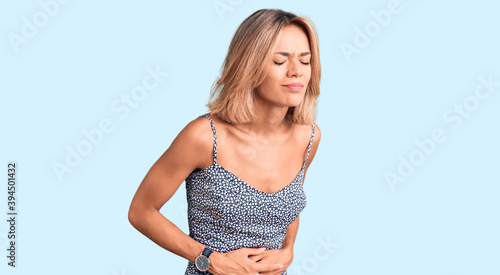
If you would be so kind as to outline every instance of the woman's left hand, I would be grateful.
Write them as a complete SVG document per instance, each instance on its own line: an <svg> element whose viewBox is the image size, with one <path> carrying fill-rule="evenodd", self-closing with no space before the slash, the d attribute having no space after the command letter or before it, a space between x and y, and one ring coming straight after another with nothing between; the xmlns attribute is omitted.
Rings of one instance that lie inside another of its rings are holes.
<svg viewBox="0 0 500 275"><path fill-rule="evenodd" d="M293 249L281 249L273 249L267 250L260 254L254 256L250 256L249 259L253 260L258 263L263 263L270 264L279 263L284 265L280 270L272 272L263 273L261 274L274 275L280 275L291 265L293 258Z"/></svg>

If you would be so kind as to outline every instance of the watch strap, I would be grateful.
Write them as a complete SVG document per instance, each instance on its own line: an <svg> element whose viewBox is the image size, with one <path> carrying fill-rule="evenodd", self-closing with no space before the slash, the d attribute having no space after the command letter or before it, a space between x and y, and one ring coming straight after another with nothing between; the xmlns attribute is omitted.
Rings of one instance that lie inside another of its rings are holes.
<svg viewBox="0 0 500 275"><path fill-rule="evenodd" d="M209 249L205 247L205 248L202 253L201 255L202 255L208 258L211 254L212 252L213 251Z"/></svg>

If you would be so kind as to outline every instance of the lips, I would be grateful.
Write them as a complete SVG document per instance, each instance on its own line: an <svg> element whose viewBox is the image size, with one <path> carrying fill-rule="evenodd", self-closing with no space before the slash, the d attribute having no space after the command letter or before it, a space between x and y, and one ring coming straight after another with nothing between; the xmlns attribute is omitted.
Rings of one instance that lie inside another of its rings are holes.
<svg viewBox="0 0 500 275"><path fill-rule="evenodd" d="M298 90L302 89L303 85L298 83L293 83L284 85L283 86L289 89L289 90L296 91L300 91Z"/></svg>
<svg viewBox="0 0 500 275"><path fill-rule="evenodd" d="M299 88L303 87L303 85L299 83L292 83L283 85L284 86L294 88Z"/></svg>

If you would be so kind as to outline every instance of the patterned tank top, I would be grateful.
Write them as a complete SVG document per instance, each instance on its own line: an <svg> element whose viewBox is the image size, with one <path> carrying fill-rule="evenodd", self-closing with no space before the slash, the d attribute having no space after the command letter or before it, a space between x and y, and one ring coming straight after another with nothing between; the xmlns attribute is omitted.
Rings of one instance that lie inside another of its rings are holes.
<svg viewBox="0 0 500 275"><path fill-rule="evenodd" d="M269 249L280 249L288 227L306 206L306 197L302 184L306 163L314 136L314 122L312 126L312 132L305 159L301 168L294 180L282 189L271 194L254 188L217 163L217 137L212 118L206 115L202 115L210 120L214 138L214 161L212 165L202 170L195 170L185 179L188 208L188 214L189 236L212 250L223 253L245 247L253 248L262 247ZM193 263L189 261L185 275L198 274L204 274L196 269ZM286 271L282 274L287 275Z"/></svg>

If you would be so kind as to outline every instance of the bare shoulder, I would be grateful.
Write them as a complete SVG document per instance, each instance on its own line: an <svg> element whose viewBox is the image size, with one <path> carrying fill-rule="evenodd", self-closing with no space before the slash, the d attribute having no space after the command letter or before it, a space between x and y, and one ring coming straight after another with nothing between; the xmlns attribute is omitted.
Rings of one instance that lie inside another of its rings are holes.
<svg viewBox="0 0 500 275"><path fill-rule="evenodd" d="M316 151L319 145L321 138L321 131L319 126L315 123L314 122L315 131L315 135L312 147L316 147L315 148L314 150Z"/></svg>
<svg viewBox="0 0 500 275"><path fill-rule="evenodd" d="M306 170L312 162L315 156L318 149L321 138L321 131L319 126L315 123L314 124L314 135L313 140L309 154L306 166ZM310 131L312 127L309 127Z"/></svg>
<svg viewBox="0 0 500 275"><path fill-rule="evenodd" d="M208 156L213 156L213 147L214 139L210 121L207 117L197 117L189 122L181 131L172 143L172 146L181 145L179 146L184 152L181 156L191 158L195 157L197 160L197 168L209 166L213 162L213 158Z"/></svg>
<svg viewBox="0 0 500 275"><path fill-rule="evenodd" d="M206 117L199 117L189 122L178 134L167 149L152 166L142 181L135 195L131 205L131 209L144 209L147 207L159 209L170 199L182 183L193 171L206 165L209 166L213 160L213 136L210 123ZM132 210L129 214L129 219L133 220L134 214Z"/></svg>
<svg viewBox="0 0 500 275"><path fill-rule="evenodd" d="M208 118L199 116L192 120L183 128L181 132L185 137L201 146L208 145L212 144L213 137L213 133L210 122Z"/></svg>

